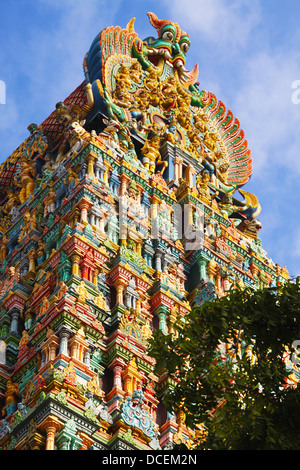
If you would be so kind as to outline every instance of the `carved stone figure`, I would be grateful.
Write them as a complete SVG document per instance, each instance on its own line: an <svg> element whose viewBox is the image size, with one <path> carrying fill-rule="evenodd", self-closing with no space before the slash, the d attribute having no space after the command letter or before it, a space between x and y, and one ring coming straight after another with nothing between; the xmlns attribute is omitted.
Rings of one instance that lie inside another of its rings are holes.
<svg viewBox="0 0 300 470"><path fill-rule="evenodd" d="M162 175L168 165L168 162L162 160L161 155L159 150L161 142L159 135L155 134L149 138L145 143L142 149L142 154L144 155L143 162L144 165L151 175L155 172L156 165L163 165L163 168L160 170Z"/></svg>
<svg viewBox="0 0 300 470"><path fill-rule="evenodd" d="M20 164L20 170L19 174L15 175L14 179L15 185L21 188L19 196L20 202L23 204L28 198L33 191L35 187L36 167L35 162L28 161L26 157L22 157Z"/></svg>

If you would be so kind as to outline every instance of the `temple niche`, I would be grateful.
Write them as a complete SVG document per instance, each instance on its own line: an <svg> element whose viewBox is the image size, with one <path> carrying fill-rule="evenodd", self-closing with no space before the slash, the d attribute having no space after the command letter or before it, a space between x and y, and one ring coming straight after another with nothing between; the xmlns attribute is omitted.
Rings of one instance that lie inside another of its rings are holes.
<svg viewBox="0 0 300 470"><path fill-rule="evenodd" d="M193 450L198 434L186 426L184 414L179 410L176 415L167 413L163 396L172 384L171 377L154 375L154 360L148 355L147 344L155 328L176 335L176 322L183 323L193 307L227 294L229 288L271 286L289 279L288 271L270 259L259 238L261 206L257 197L244 189L252 173L251 153L238 119L214 94L199 88L197 63L191 72L184 68L191 40L178 24L147 13L156 37L141 39L134 28L134 18L124 27L108 27L99 32L83 60L83 81L67 98L54 104L52 113L39 125L30 123L28 137L0 166L0 402L1 411L0 444L2 450L132 450L168 450L181 443Z"/></svg>

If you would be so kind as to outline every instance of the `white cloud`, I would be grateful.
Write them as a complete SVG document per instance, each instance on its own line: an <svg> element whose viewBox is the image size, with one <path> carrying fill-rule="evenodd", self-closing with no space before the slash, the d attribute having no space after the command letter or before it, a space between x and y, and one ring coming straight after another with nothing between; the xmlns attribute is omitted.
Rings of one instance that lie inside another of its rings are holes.
<svg viewBox="0 0 300 470"><path fill-rule="evenodd" d="M170 9L170 13L179 22L183 29L198 33L206 39L215 45L219 45L223 48L227 48L228 52L233 49L242 47L247 43L250 33L260 20L260 4L259 0L253 0L250 2L246 0L187 0L183 2L182 0L173 0ZM169 5L169 1L165 1L165 5Z"/></svg>
<svg viewBox="0 0 300 470"><path fill-rule="evenodd" d="M108 0L92 0L88 1L80 0L42 0L37 3L39 10L49 12L49 23L55 22L55 27L33 29L28 33L28 37L24 47L26 73L30 74L31 86L35 88L35 98L47 88L47 99L62 100L66 97L65 93L70 93L84 80L84 76L82 67L84 56L96 35L113 21L120 4L120 0L112 2Z"/></svg>
<svg viewBox="0 0 300 470"><path fill-rule="evenodd" d="M297 62L293 51L288 55L285 50L271 53L263 51L248 61L243 73L241 85L233 99L233 105L245 130L253 156L256 171L265 176L265 171L272 171L279 167L291 168L295 172L300 173L300 162L298 156L298 149L300 145L300 139L298 129L300 121L300 105L293 104L292 99L293 89L292 84L295 79L300 78L300 68Z"/></svg>

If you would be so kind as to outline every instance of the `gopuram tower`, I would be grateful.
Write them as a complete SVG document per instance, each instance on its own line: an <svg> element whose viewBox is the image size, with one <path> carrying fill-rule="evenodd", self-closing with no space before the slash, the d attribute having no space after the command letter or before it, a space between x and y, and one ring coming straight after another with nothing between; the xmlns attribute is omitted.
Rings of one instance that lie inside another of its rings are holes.
<svg viewBox="0 0 300 470"><path fill-rule="evenodd" d="M197 81L198 67L189 72L184 67L191 39L179 25L147 13L157 36L141 40L134 29L134 18L125 27L107 27L97 35L83 61L83 82L63 101L59 101L50 116L41 124L28 125L29 137L0 165L0 445L2 450L69 450L170 449L179 442L193 448L193 435L181 416L168 413L163 402L164 394L173 384L172 377L154 375L154 360L147 353L147 345L154 329L171 332L175 321L185 317L194 306L224 295L233 286L270 286L289 278L288 271L270 261L258 238L260 205L256 196L242 189L253 173L250 151L239 121L213 93L201 90Z"/></svg>

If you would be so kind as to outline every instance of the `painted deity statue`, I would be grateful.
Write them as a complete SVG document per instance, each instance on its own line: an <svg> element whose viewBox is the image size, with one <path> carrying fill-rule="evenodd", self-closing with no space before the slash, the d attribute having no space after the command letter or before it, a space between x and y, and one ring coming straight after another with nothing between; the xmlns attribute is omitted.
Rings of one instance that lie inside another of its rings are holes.
<svg viewBox="0 0 300 470"><path fill-rule="evenodd" d="M161 173L162 175L164 171L168 164L168 162L162 160L161 155L159 150L161 143L160 135L154 134L151 138L146 141L142 149L142 153L144 157L143 162L146 168L152 175L155 171L156 165L162 165Z"/></svg>
<svg viewBox="0 0 300 470"><path fill-rule="evenodd" d="M7 389L5 393L6 400L5 401L5 407L2 412L4 415L5 411L7 415L8 415L16 411L17 407L16 402L17 398L19 395L19 388L17 384L13 383L11 379L8 379L7 384Z"/></svg>
<svg viewBox="0 0 300 470"><path fill-rule="evenodd" d="M15 185L21 188L19 196L20 202L23 204L34 190L35 186L36 169L36 165L34 161L30 161L23 155L20 162L20 173L15 175L14 179Z"/></svg>
<svg viewBox="0 0 300 470"><path fill-rule="evenodd" d="M30 232L36 228L36 218L34 214L30 213L30 211L26 211L23 218L23 225L20 231L19 238L18 236L18 241L19 241L23 240L25 236L29 234Z"/></svg>
<svg viewBox="0 0 300 470"><path fill-rule="evenodd" d="M98 295L98 296L95 297L93 301L98 307L106 311L110 310L109 309L109 307L104 296L102 292L100 291Z"/></svg>
<svg viewBox="0 0 300 470"><path fill-rule="evenodd" d="M196 185L199 195L201 199L203 198L206 202L210 202L212 197L211 195L210 188L208 185L210 181L210 176L209 174L205 169L202 173L197 176Z"/></svg>
<svg viewBox="0 0 300 470"><path fill-rule="evenodd" d="M63 137L59 146L57 158L57 162L62 162L65 158L69 151L77 152L82 147L83 143L89 140L90 135L83 127L84 121L80 120L80 114L81 110L76 106L67 107L61 102L56 103L56 111L55 113L57 121L64 127Z"/></svg>
<svg viewBox="0 0 300 470"><path fill-rule="evenodd" d="M19 197L18 196L12 188L9 188L7 192L7 200L6 202L1 209L2 213L8 215L12 213L13 209L17 207L20 203Z"/></svg>

